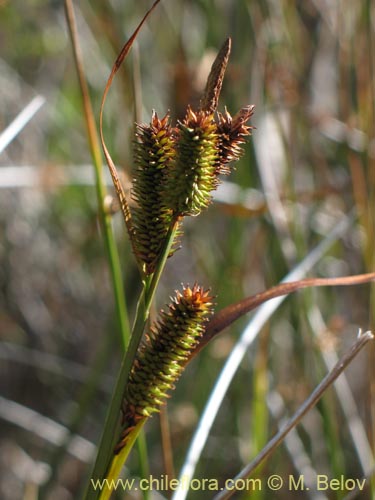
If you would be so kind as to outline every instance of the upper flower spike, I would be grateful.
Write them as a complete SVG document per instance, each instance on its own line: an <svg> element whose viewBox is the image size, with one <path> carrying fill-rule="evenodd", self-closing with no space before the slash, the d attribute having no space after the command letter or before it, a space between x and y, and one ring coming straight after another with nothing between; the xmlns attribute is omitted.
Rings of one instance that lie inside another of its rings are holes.
<svg viewBox="0 0 375 500"><path fill-rule="evenodd" d="M253 113L254 106L243 107L233 118L225 108L224 114L216 111L231 47L231 39L228 38L219 52L212 66L198 111L188 106L185 117L174 128L170 122L169 114L160 120L154 111L150 125L137 125L137 141L135 147L135 167L133 183L133 199L136 203L136 207L132 209L133 223L132 242L137 259L141 262L143 272L147 275L153 273L157 267L171 224L180 224L181 217L197 215L211 203L211 194L219 184L219 174L230 174L229 164L239 159L242 153L242 145L252 129L247 123ZM176 237L182 233L179 227Z"/></svg>
<svg viewBox="0 0 375 500"><path fill-rule="evenodd" d="M200 110L194 113L189 106L184 120L178 124L178 131L176 149L176 159L169 180L167 194L174 211L178 216L197 215L208 206L211 200L211 193L217 186L216 166L219 159L218 136L216 132L217 127L212 114L206 111Z"/></svg>

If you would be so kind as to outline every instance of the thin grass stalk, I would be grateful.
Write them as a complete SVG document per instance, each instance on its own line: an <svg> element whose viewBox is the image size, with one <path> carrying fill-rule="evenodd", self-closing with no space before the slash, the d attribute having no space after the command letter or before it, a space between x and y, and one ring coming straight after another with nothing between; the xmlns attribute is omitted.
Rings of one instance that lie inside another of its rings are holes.
<svg viewBox="0 0 375 500"><path fill-rule="evenodd" d="M111 223L111 215L108 214L105 207L105 199L107 195L103 173L103 168L100 144L91 103L87 82L84 75L81 51L79 41L72 0L65 0L64 3L68 27L72 45L75 64L81 91L87 134L91 154L94 166L98 204L98 211L102 229L110 270L112 285L114 293L116 312L119 324L121 341L122 346L125 350L130 338L130 329L125 298L122 282L122 276L119 258Z"/></svg>
<svg viewBox="0 0 375 500"><path fill-rule="evenodd" d="M111 470L112 462L119 464L119 457L113 455L114 449L120 435L120 417L121 405L125 389L133 362L149 315L150 309L158 283L173 243L177 229L178 222L177 220L171 225L161 257L154 274L146 277L143 283L143 288L138 302L136 315L129 347L124 357L118 376L111 402L109 407L99 448L97 457L91 477L95 480L104 479L107 475L107 471ZM93 489L89 482L86 492L85 499L89 500L98 499L100 492ZM120 455L126 461L127 455Z"/></svg>
<svg viewBox="0 0 375 500"><path fill-rule="evenodd" d="M91 152L95 169L97 194L107 250L109 256L113 286L115 293L117 314L119 318L122 343L124 352L129 342L130 334L126 303L123 289L118 254L112 230L111 221L111 217L106 212L104 202L106 194L101 157L100 146L87 85L84 75L83 69L82 58L78 41L78 37L73 8L71 0L66 0L65 5L68 24L74 52L74 56L82 94L87 130ZM148 470L147 448L144 436L140 436L138 447L142 472L147 476ZM79 426L80 419L76 416L74 419L75 426ZM148 495L146 491L144 498L147 499ZM94 374L93 381L98 378ZM79 415L83 417L84 413L80 412ZM93 391L88 394L94 395ZM109 349L105 349L106 354Z"/></svg>
<svg viewBox="0 0 375 500"><path fill-rule="evenodd" d="M253 471L282 443L285 437L301 420L310 409L314 407L327 390L364 347L368 342L374 339L374 335L369 331L362 334L360 332L357 340L351 347L341 358L332 370L326 375L322 381L304 402L295 413L282 427L257 456L233 479L233 490L224 490L214 497L214 500L224 500L230 498L236 491L235 485L237 480L244 479L250 476Z"/></svg>
<svg viewBox="0 0 375 500"><path fill-rule="evenodd" d="M366 49L368 53L365 66L362 63L363 44L354 44L353 65L356 69L358 114L362 121L361 125L365 130L367 137L372 138L375 132L375 113L374 109L375 101L375 91L374 87L375 67L374 62L375 48L372 22L373 16L373 4L372 0L366 0L360 8L360 24L358 23L358 31L366 41ZM366 221L365 234L366 238L363 243L366 264L368 269L374 269L375 261L373 246L375 231L375 190L374 186L375 178L375 161L371 152L371 140L367 147L366 154L358 159L349 156L350 166L355 162L355 166L366 168L366 176L367 187L362 200L355 200L365 212L363 217ZM373 455L375 455L375 374L375 349L372 345L368 355L369 361L368 365L369 391L368 396L369 400L370 416L368 426L368 433ZM374 329L375 321L374 311L375 305L375 287L373 286L370 292L370 327ZM375 498L375 477L371 476L371 498ZM353 112L348 118L349 123Z"/></svg>
<svg viewBox="0 0 375 500"><path fill-rule="evenodd" d="M124 60L127 56L140 30L149 16L161 0L155 0L152 6L146 13L131 36L122 48L112 68L111 72L104 90L100 107L99 118L99 132L102 147L117 195L124 220L140 273L143 277L143 264L135 248L134 233L134 228L128 201L124 189L120 180L118 172L106 145L103 129L103 116L104 108L108 93L114 78L117 72Z"/></svg>
<svg viewBox="0 0 375 500"><path fill-rule="evenodd" d="M108 411L93 473L93 478L100 479L104 477L114 458L113 454L115 446L120 434L120 423L119 419L122 400L133 362L148 318L152 301L163 269L172 246L178 225L178 218L172 223L154 273L148 276L143 273L143 267L135 250L135 254L142 278L143 288L138 301L135 320L133 326L131 340L120 369L113 395ZM147 12L132 35L123 47L114 64L106 85L102 98L99 117L99 129L102 148L111 174L132 246L134 251L134 229L131 219L131 215L126 196L113 161L105 143L103 129L103 114L105 102L114 77L133 44L139 31L148 17L160 0L155 0L152 6ZM89 483L86 493L86 498L97 498L96 492L91 488ZM143 446L142 455L145 447Z"/></svg>
<svg viewBox="0 0 375 500"><path fill-rule="evenodd" d="M73 7L71 0L65 0L65 7L66 16L73 49L74 58L81 91L87 135L94 166L99 217L101 223L114 293L116 311L119 324L120 341L124 350L129 341L130 333L128 318L118 253L112 229L110 215L106 213L105 204L106 190L103 175L103 169L99 142L87 84L84 73ZM108 335L103 340L88 376L87 380L78 397L78 409L73 415L69 426L70 434L52 456L50 462L52 470L51 476L40 492L41 498L43 498L56 476L57 470L74 433L78 430L90 407L111 350L112 340Z"/></svg>
<svg viewBox="0 0 375 500"><path fill-rule="evenodd" d="M368 90L369 94L366 100L366 104L370 101L368 121L368 137L374 137L375 129L374 121L375 117L374 104L375 106L375 91L374 87L375 67L374 59L375 51L375 42L373 30L373 22L374 14L372 0L367 0L364 6L365 14L364 19L366 36L368 41L367 46L369 51L368 66ZM370 403L371 415L369 432L373 455L375 455L375 371L374 367L375 355L375 349L373 345L369 353ZM375 165L375 159L368 148L367 157L370 185L370 189L368 207L372 231L368 238L374 234L375 218L374 210L375 206L375 189L374 185L375 177L374 169ZM375 320L375 315L374 311L375 303L375 288L373 285L370 296L371 324L374 328ZM371 492L372 498L375 498L375 475L371 476ZM369 264L373 270L375 263L374 252L372 251Z"/></svg>
<svg viewBox="0 0 375 500"><path fill-rule="evenodd" d="M374 137L374 114L375 92L373 83L375 71L374 62L374 45L373 30L371 24L373 2L367 0L360 5L356 5L358 17L356 28L358 35L358 43L352 43L349 62L346 52L347 48L345 43L340 43L342 74L346 76L346 88L342 95L341 107L346 112L341 114L345 122L350 124L354 112L357 117L358 122L368 138ZM363 149L365 154L359 155L357 150L348 152L347 159L350 169L354 198L361 225L364 231L365 237L362 242L362 251L367 269L374 269L375 262L373 249L375 220L374 211L375 204L374 175L374 156L370 154L371 140ZM368 366L369 390L368 399L373 402L375 397L374 368L375 351L372 345L368 353L369 361ZM372 414L368 424L369 441L374 455L375 418L374 405L370 402L369 407ZM374 328L374 315L375 299L374 286L370 292L370 327ZM349 108L347 96L355 92L356 98L355 105ZM365 39L367 55L365 64L363 64L363 52ZM375 484L373 479L371 485L373 499L375 497ZM342 23L344 26L345 18L343 17Z"/></svg>

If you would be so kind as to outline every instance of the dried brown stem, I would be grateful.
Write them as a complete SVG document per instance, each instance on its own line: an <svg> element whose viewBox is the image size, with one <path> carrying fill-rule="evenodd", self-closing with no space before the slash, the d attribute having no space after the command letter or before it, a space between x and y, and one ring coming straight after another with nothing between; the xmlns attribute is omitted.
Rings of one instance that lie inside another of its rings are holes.
<svg viewBox="0 0 375 500"><path fill-rule="evenodd" d="M99 120L100 136L103 150L111 175L113 182L120 204L121 208L132 245L134 241L134 228L132 223L130 210L124 189L122 185L116 168L105 143L103 131L103 115L104 105L115 75L123 62L134 42L141 28L148 17L160 1L161 0L156 0L152 6L147 12L132 35L122 48L113 66L104 91L101 103ZM140 268L142 268L142 264L138 261ZM133 253L137 256L136 252Z"/></svg>
<svg viewBox="0 0 375 500"><path fill-rule="evenodd" d="M308 278L298 281L279 284L267 290L246 298L236 303L230 305L224 308L216 314L213 317L208 323L206 327L205 333L199 345L193 353L193 357L214 337L242 316L254 309L263 303L273 298L289 294L304 288L323 286L344 286L355 285L375 281L375 273L364 274L344 277L332 278Z"/></svg>

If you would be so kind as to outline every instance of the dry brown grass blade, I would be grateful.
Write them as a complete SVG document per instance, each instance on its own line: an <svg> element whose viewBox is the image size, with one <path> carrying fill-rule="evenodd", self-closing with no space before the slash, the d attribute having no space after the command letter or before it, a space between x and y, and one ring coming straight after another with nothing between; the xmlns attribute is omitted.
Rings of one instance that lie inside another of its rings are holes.
<svg viewBox="0 0 375 500"><path fill-rule="evenodd" d="M375 281L375 273L367 273L365 274L334 278L307 278L302 280L286 283L282 283L267 290L246 298L236 303L229 305L214 315L212 319L208 322L204 336L199 345L192 355L195 356L209 341L242 316L259 306L265 302L276 297L290 294L304 288L323 286L343 286L356 285Z"/></svg>
<svg viewBox="0 0 375 500"><path fill-rule="evenodd" d="M156 0L147 12L137 27L132 35L122 48L113 66L105 88L104 90L100 108L99 125L101 142L103 150L111 175L113 182L119 201L131 242L133 243L134 228L131 219L131 215L125 192L121 182L116 168L105 143L103 131L103 112L106 99L114 77L119 69L133 44L140 30L144 23L160 1L161 0Z"/></svg>
<svg viewBox="0 0 375 500"><path fill-rule="evenodd" d="M210 112L214 112L218 106L218 102L223 82L224 76L228 62L231 49L231 38L227 38L219 52L213 64L209 75L204 93L200 105L200 109Z"/></svg>

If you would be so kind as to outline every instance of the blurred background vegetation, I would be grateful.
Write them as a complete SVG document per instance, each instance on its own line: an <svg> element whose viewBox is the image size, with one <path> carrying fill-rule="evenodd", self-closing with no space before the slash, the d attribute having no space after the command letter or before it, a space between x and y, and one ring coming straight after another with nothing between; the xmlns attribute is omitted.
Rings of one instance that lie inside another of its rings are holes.
<svg viewBox="0 0 375 500"><path fill-rule="evenodd" d="M257 127L235 172L220 189L213 205L198 218L185 219L182 247L169 262L157 298L157 308L163 307L179 284L198 282L213 289L218 308L277 283L347 215L349 228L317 263L313 276L337 276L374 270L374 167L375 155L374 42L375 6L371 0L304 0L163 0L139 35L136 46L117 77L105 110L105 132L109 150L123 172L125 185L129 186L135 115L148 122L153 108L162 116L169 109L174 119L181 118L188 103L197 104L215 54L228 35L234 43L219 107L233 113L248 103L257 105L252 124ZM0 1L0 127L2 131L37 94L43 96L45 104L0 155L0 346L1 368L0 495L2 499L32 498L48 475L63 431L81 403L88 371L108 336L113 339L109 356L103 356L103 369L94 400L83 413L79 428L81 439L60 460L46 498L65 499L78 498L90 469L120 359L114 303L97 215L97 203L79 92L62 2L54 0ZM279 419L293 412L325 374L324 355L340 352L353 341L359 329L373 326L373 293L369 285L344 289L319 289L292 296L278 309L241 366L213 428L195 477L226 478L235 475L275 431ZM306 417L298 429L299 452L282 446L258 473L262 476L277 472L282 475L303 473L296 456L306 459L310 470L332 476L362 477L363 473L342 407L344 402L332 392ZM86 71L96 116L107 77L119 50L149 6L150 0L77 1L75 6ZM248 319L243 319L213 342L189 367L168 404L175 468L180 470L191 436L220 369ZM355 417L373 443L371 382L375 355L369 348L346 372L355 403ZM139 279L120 213L113 216L131 318L137 298ZM146 426L151 472L156 476L164 473L158 416ZM344 498L343 492L281 492L259 492L251 498ZM273 412L269 395L277 396L283 404L278 415ZM127 474L139 475L136 451ZM207 498L207 493L192 492L189 498ZM368 488L359 498L372 498Z"/></svg>

